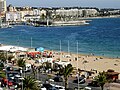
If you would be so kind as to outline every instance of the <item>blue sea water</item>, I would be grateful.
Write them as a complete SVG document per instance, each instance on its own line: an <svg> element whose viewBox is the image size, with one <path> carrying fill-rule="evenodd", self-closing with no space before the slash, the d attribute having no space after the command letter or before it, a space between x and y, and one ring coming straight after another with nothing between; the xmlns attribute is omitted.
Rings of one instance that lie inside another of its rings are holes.
<svg viewBox="0 0 120 90"><path fill-rule="evenodd" d="M24 26L14 26L14 28L8 28L0 29L0 43L4 44L17 45L27 47L31 47L31 37L32 39L32 47L44 47L45 49L56 50L60 50L60 39L61 41L61 50L64 51L68 51L68 40L69 42L69 51L72 52L77 52L77 41L78 43L78 49L79 53L86 54L95 53L93 54L101 56L103 55L109 57L120 57L120 18L105 18L103 19L93 19L90 23L89 25L81 26L73 26L55 27L42 27Z"/></svg>

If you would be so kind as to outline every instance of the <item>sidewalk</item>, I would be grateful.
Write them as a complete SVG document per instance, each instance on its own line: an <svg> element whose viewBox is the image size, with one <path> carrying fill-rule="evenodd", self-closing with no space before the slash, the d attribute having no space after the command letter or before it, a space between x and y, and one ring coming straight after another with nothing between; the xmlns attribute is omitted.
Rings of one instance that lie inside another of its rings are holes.
<svg viewBox="0 0 120 90"><path fill-rule="evenodd" d="M105 85L105 90L120 90L120 84L118 83L110 83Z"/></svg>

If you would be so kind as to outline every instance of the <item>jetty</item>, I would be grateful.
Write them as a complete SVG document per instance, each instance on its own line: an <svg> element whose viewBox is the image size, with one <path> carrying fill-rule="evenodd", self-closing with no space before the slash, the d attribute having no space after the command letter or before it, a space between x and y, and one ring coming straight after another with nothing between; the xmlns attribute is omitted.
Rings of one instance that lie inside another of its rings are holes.
<svg viewBox="0 0 120 90"><path fill-rule="evenodd" d="M85 21L87 20L82 20L78 21L54 21L52 24L52 26L69 26L82 25L86 25L90 24Z"/></svg>
<svg viewBox="0 0 120 90"><path fill-rule="evenodd" d="M71 26L84 25L88 25L89 23L88 22L90 21L86 20L78 20L72 21L74 20L68 21L70 20L66 21L68 20L64 21L57 21L48 20L44 21L32 21L27 25L31 25L36 27L43 26Z"/></svg>

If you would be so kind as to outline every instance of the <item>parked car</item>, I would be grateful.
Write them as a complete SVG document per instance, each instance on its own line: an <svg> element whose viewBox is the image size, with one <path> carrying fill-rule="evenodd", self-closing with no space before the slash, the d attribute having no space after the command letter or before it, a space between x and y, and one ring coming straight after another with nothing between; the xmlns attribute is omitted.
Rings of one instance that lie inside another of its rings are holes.
<svg viewBox="0 0 120 90"><path fill-rule="evenodd" d="M83 90L92 90L91 87L85 87L85 89Z"/></svg>
<svg viewBox="0 0 120 90"><path fill-rule="evenodd" d="M56 76L56 78L55 76L53 80L56 82L63 82L63 78L60 76Z"/></svg>
<svg viewBox="0 0 120 90"><path fill-rule="evenodd" d="M49 90L54 87L52 85L48 83L44 83L42 87L44 87L48 90Z"/></svg>
<svg viewBox="0 0 120 90"><path fill-rule="evenodd" d="M0 86L0 90L3 90L2 86L1 88Z"/></svg>
<svg viewBox="0 0 120 90"><path fill-rule="evenodd" d="M13 86L13 83L9 80L5 78L3 78L3 82L4 84L9 86Z"/></svg>
<svg viewBox="0 0 120 90"><path fill-rule="evenodd" d="M7 73L7 77L10 78L10 77L14 79L15 76L20 74L18 73L20 72L12 71L7 71L9 72L5 72Z"/></svg>
<svg viewBox="0 0 120 90"><path fill-rule="evenodd" d="M79 84L84 84L85 82L85 78L84 77L80 77L79 80ZM78 79L74 79L76 80L73 80L73 83L78 83Z"/></svg>
<svg viewBox="0 0 120 90"><path fill-rule="evenodd" d="M65 87L63 86L58 85L54 84L50 84L53 86L53 89L60 90L65 90Z"/></svg>
<svg viewBox="0 0 120 90"><path fill-rule="evenodd" d="M9 71L13 71L13 67L7 67L6 69L7 73Z"/></svg>
<svg viewBox="0 0 120 90"><path fill-rule="evenodd" d="M76 87L73 89L76 90L84 90L84 88L83 87L79 87L80 88L78 89L78 87Z"/></svg>
<svg viewBox="0 0 120 90"><path fill-rule="evenodd" d="M42 81L37 80L35 81L38 87L41 87L42 85Z"/></svg>
<svg viewBox="0 0 120 90"><path fill-rule="evenodd" d="M46 88L42 86L40 89L41 90L48 90Z"/></svg>
<svg viewBox="0 0 120 90"><path fill-rule="evenodd" d="M88 86L99 87L99 85L97 81L93 80L92 82L88 83L87 87Z"/></svg>

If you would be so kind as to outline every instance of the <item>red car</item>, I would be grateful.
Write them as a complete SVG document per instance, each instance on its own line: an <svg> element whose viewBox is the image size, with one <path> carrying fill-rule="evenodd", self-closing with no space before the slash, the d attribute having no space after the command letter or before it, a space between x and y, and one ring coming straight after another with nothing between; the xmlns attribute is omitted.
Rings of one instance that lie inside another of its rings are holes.
<svg viewBox="0 0 120 90"><path fill-rule="evenodd" d="M3 83L9 86L13 86L13 84L10 80L9 82L6 78L3 78Z"/></svg>

